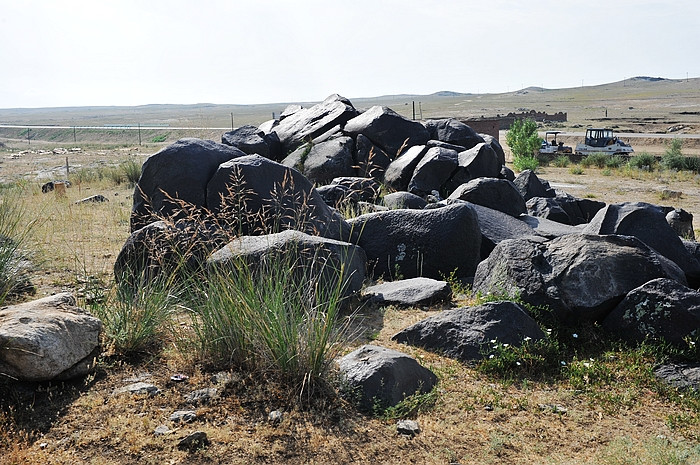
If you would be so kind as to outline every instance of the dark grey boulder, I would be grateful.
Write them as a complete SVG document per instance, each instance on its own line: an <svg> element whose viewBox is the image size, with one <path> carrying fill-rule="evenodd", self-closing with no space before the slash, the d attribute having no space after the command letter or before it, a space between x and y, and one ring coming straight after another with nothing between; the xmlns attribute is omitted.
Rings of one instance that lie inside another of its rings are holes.
<svg viewBox="0 0 700 465"><path fill-rule="evenodd" d="M365 345L343 357L339 361L340 371L351 397L356 401L360 409L366 411L381 410L395 405L411 395L430 392L437 383L437 376L429 370L421 366L414 358L397 351L373 345Z"/></svg>
<svg viewBox="0 0 700 465"><path fill-rule="evenodd" d="M243 236L235 239L213 253L207 260L207 268L212 271L234 267L243 263L252 270L264 269L264 264L274 266L276 261L289 264L307 276L312 272L321 276L326 289L336 287L339 283L339 278L343 278L341 284L346 295L360 291L366 276L367 259L364 251L359 247L349 243L310 235L295 230L288 230L280 233L258 236Z"/></svg>
<svg viewBox="0 0 700 465"><path fill-rule="evenodd" d="M576 225L589 223L594 217L606 204L603 202L590 199L580 199L567 194L559 194L554 197L533 197L528 200L526 205L530 215L544 218L564 224L576 226Z"/></svg>
<svg viewBox="0 0 700 465"><path fill-rule="evenodd" d="M360 234L357 243L366 251L372 277L397 277L410 278L422 276L437 279L441 279L454 271L458 277L472 276L480 259L481 234L475 210L465 204L457 204L431 210L392 210L364 215L349 220L355 234Z"/></svg>
<svg viewBox="0 0 700 465"><path fill-rule="evenodd" d="M331 185L337 185L345 187L351 192L355 194L360 201L373 202L377 200L382 186L375 180L371 178L346 176L347 177L336 177L331 181Z"/></svg>
<svg viewBox="0 0 700 465"><path fill-rule="evenodd" d="M466 124L450 117L449 119L429 120L425 122L425 126L429 132L430 138L460 146L466 149L470 149L480 143L484 142L483 138L470 127Z"/></svg>
<svg viewBox="0 0 700 465"><path fill-rule="evenodd" d="M522 196L526 201L534 197L556 197L556 192L549 185L546 181L540 180L535 173L530 170L525 170L520 172L513 182L520 191Z"/></svg>
<svg viewBox="0 0 700 465"><path fill-rule="evenodd" d="M405 191L399 191L384 196L382 200L384 205L390 209L422 209L428 204L422 197Z"/></svg>
<svg viewBox="0 0 700 465"><path fill-rule="evenodd" d="M479 134L484 140L486 144L490 145L497 155L498 159L502 166L505 166L506 163L504 150L498 139L490 135L486 134Z"/></svg>
<svg viewBox="0 0 700 465"><path fill-rule="evenodd" d="M383 180L385 172L392 160L381 148L374 144L365 135L358 134L355 141L355 156L354 158L358 175L365 177L370 177L377 180Z"/></svg>
<svg viewBox="0 0 700 465"><path fill-rule="evenodd" d="M426 278L420 277L383 283L370 286L366 288L362 291L362 296L373 303L381 305L418 306L449 302L452 296L451 288L447 282Z"/></svg>
<svg viewBox="0 0 700 465"><path fill-rule="evenodd" d="M302 105L296 104L290 104L281 112L278 119L281 121L282 120L294 114L303 109Z"/></svg>
<svg viewBox="0 0 700 465"><path fill-rule="evenodd" d="M602 208L582 231L586 234L614 234L632 236L636 237L653 249L678 265L685 273L690 283L700 283L700 263L687 251L678 235L668 223L661 208L651 204L640 202L630 202L626 203L614 204Z"/></svg>
<svg viewBox="0 0 700 465"><path fill-rule="evenodd" d="M53 180L55 181L50 181L46 183L41 186L41 190L44 194L55 190L55 184L64 184L66 188L70 188L71 187L71 183L67 180Z"/></svg>
<svg viewBox="0 0 700 465"><path fill-rule="evenodd" d="M532 197L526 203L527 213L531 216L545 219L565 225L572 225L571 220L569 216L557 201L556 198L548 197Z"/></svg>
<svg viewBox="0 0 700 465"><path fill-rule="evenodd" d="M676 208L670 211L666 214L666 219L669 224L678 235L680 237L687 240L695 240L695 236L693 226L693 215L683 209Z"/></svg>
<svg viewBox="0 0 700 465"><path fill-rule="evenodd" d="M408 186L408 191L422 197L434 191L442 192L445 187L458 167L458 152L440 147L433 147L428 150L416 166Z"/></svg>
<svg viewBox="0 0 700 465"><path fill-rule="evenodd" d="M642 343L647 337L661 340L675 344L682 343L684 338L694 332L696 336L700 336L700 292L690 289L674 280L661 278L648 282L630 291L625 297L606 318L603 322L603 326L623 339Z"/></svg>
<svg viewBox="0 0 700 465"><path fill-rule="evenodd" d="M309 146L303 145L284 159L281 163L286 166L297 169L313 183L320 184L328 184L334 177L345 176L351 176L355 174L353 158L354 142L350 137L345 136L332 139Z"/></svg>
<svg viewBox="0 0 700 465"><path fill-rule="evenodd" d="M299 109L283 119L272 129L277 135L286 153L290 153L304 143L308 142L325 133L336 126L341 127L348 121L359 114L349 100L336 94L333 94L320 103L308 108Z"/></svg>
<svg viewBox="0 0 700 465"><path fill-rule="evenodd" d="M691 390L700 391L700 364L678 363L668 363L654 368L654 375L667 384L682 390Z"/></svg>
<svg viewBox="0 0 700 465"><path fill-rule="evenodd" d="M330 184L315 188L316 191L327 205L333 208L340 208L344 205L351 204L358 202L359 200L357 193L352 191L345 186Z"/></svg>
<svg viewBox="0 0 700 465"><path fill-rule="evenodd" d="M458 187L448 198L448 200L453 199L465 200L474 204L481 205L507 214L516 217L527 212L525 202L519 191L513 183L504 179L490 178L476 178Z"/></svg>
<svg viewBox="0 0 700 465"><path fill-rule="evenodd" d="M520 215L519 220L527 224L537 235L550 239L570 234L581 234L584 225L571 226L544 218L526 215Z"/></svg>
<svg viewBox="0 0 700 465"><path fill-rule="evenodd" d="M344 132L355 136L362 134L375 144L383 149L389 157L397 157L402 149L418 145L424 145L429 139L429 133L422 124L405 118L387 107L375 106L345 123Z"/></svg>
<svg viewBox="0 0 700 465"><path fill-rule="evenodd" d="M462 170L463 174L453 176L452 188L451 191L455 189L460 185L470 180L482 177L491 177L495 178L500 175L501 165L497 155L490 145L484 143L480 143L472 148L460 153L458 159L459 165Z"/></svg>
<svg viewBox="0 0 700 465"><path fill-rule="evenodd" d="M399 191L406 191L415 169L425 154L428 150L427 146L421 145L411 147L390 163L385 172L384 177L384 183L390 188Z"/></svg>
<svg viewBox="0 0 700 465"><path fill-rule="evenodd" d="M507 166L503 165L499 174L499 178L504 179L506 179L512 182L515 180L515 175L513 171L509 168Z"/></svg>
<svg viewBox="0 0 700 465"><path fill-rule="evenodd" d="M141 176L134 190L131 220L131 232L135 231L154 221L167 217L173 219L187 217L180 202L184 202L193 208L207 207L206 200L206 191L207 185L219 166L226 161L246 155L237 148L202 139L182 139L150 156L143 164Z"/></svg>
<svg viewBox="0 0 700 465"><path fill-rule="evenodd" d="M446 310L425 319L401 331L391 338L395 341L427 349L464 362L479 360L488 355L490 345L497 343L513 345L517 347L530 340L536 341L545 337L535 320L524 311L518 304L508 301L486 303L478 306Z"/></svg>
<svg viewBox="0 0 700 465"><path fill-rule="evenodd" d="M566 235L544 243L525 238L502 241L496 246L487 259L479 264L474 279L473 290L485 293L504 293L508 295L518 294L528 304L548 306L558 318L566 322L601 320L633 289L655 278L670 278L686 285L684 274L677 265L657 253L635 237L628 236Z"/></svg>
<svg viewBox="0 0 700 465"><path fill-rule="evenodd" d="M437 140L431 139L425 144L429 148L438 147L456 151L457 152L461 152L466 149L462 146L461 146Z"/></svg>
<svg viewBox="0 0 700 465"><path fill-rule="evenodd" d="M349 238L349 227L342 217L327 205L313 187L308 179L296 170L275 162L259 155L247 155L222 164L213 176L207 187L207 202L210 211L223 227L232 228L242 235L264 234L287 229L295 229L314 235L335 239Z"/></svg>
<svg viewBox="0 0 700 465"><path fill-rule="evenodd" d="M283 154L282 146L276 133L267 134L255 126L246 125L227 132L222 135L222 142L223 144L235 147L247 154L258 154L276 161L282 160Z"/></svg>

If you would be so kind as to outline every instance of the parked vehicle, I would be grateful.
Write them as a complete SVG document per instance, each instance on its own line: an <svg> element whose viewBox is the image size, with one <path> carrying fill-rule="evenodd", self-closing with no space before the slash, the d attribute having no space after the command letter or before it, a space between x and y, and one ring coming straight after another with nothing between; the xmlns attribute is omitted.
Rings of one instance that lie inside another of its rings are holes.
<svg viewBox="0 0 700 465"><path fill-rule="evenodd" d="M556 137L562 131L548 131L545 133L545 137L542 141L541 147L538 152L543 155L570 154L572 153L572 149L570 146L566 146L561 142L557 142Z"/></svg>
<svg viewBox="0 0 700 465"><path fill-rule="evenodd" d="M578 155L588 155L594 153L602 153L614 155L626 155L634 152L632 147L615 136L612 129L596 128L587 129L584 143L578 143L574 151Z"/></svg>

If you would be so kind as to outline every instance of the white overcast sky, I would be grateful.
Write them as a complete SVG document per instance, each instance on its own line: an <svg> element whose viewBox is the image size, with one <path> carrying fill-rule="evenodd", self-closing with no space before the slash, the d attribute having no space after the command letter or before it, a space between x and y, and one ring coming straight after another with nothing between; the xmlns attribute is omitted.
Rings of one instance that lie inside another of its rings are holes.
<svg viewBox="0 0 700 465"><path fill-rule="evenodd" d="M506 92L529 86L558 88L607 83L638 75L680 78L700 76L700 1L590 0L489 0L485 1L429 0L279 0L161 0L0 0L0 108L99 105L136 105L154 103L249 103L318 101L335 92L350 98L405 93L426 94L444 90L479 93Z"/></svg>

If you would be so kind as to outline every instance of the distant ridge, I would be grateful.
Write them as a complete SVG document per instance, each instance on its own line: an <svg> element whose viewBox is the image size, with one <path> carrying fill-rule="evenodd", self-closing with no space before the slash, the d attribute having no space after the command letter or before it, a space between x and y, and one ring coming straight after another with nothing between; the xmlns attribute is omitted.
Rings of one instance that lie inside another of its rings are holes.
<svg viewBox="0 0 700 465"><path fill-rule="evenodd" d="M645 81L652 82L663 81L668 80L667 78L659 77L640 76L636 76L636 77L631 78L631 80Z"/></svg>
<svg viewBox="0 0 700 465"><path fill-rule="evenodd" d="M451 91L439 91L432 94L430 94L430 96L443 97L457 97L461 96L470 95L472 94L468 94Z"/></svg>

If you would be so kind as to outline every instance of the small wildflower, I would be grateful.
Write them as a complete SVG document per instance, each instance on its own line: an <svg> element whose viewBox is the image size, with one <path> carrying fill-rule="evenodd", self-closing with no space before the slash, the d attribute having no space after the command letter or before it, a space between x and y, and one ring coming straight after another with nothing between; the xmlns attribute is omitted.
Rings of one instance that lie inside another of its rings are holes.
<svg viewBox="0 0 700 465"><path fill-rule="evenodd" d="M489 356L489 359L493 359L495 356L496 355L492 354Z"/></svg>
<svg viewBox="0 0 700 465"><path fill-rule="evenodd" d="M560 363L562 366L566 366L566 362L564 361L560 361Z"/></svg>
<svg viewBox="0 0 700 465"><path fill-rule="evenodd" d="M592 363L586 362L583 363L584 367L589 368L590 368L591 364Z"/></svg>
<svg viewBox="0 0 700 465"><path fill-rule="evenodd" d="M504 344L503 345L504 349L505 348L509 347L509 345L510 344L506 343Z"/></svg>
<svg viewBox="0 0 700 465"><path fill-rule="evenodd" d="M574 338L578 338L578 334L577 333L573 333L572 336Z"/></svg>
<svg viewBox="0 0 700 465"><path fill-rule="evenodd" d="M495 339L491 339L490 342L494 344L498 341Z"/></svg>
<svg viewBox="0 0 700 465"><path fill-rule="evenodd" d="M525 342L527 342L531 340L532 338L528 336L527 336L522 340Z"/></svg>
<svg viewBox="0 0 700 465"><path fill-rule="evenodd" d="M517 361L516 360L516 365L519 366L521 366L521 362Z"/></svg>

